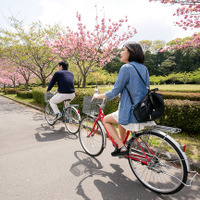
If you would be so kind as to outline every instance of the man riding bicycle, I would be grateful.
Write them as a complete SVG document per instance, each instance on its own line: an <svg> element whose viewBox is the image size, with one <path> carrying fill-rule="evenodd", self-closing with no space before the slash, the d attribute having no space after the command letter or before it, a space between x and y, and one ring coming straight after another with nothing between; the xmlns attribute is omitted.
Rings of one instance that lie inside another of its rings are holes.
<svg viewBox="0 0 200 200"><path fill-rule="evenodd" d="M55 121L61 118L63 116L58 108L57 104L62 102L67 99L69 99L73 100L75 96L74 80L74 76L72 72L68 71L68 68L69 64L65 61L61 61L57 64L59 65L59 70L56 72L54 74L50 82L46 91L47 94L52 88L55 84L57 81L58 89L58 93L51 98L49 102L56 116L55 117Z"/></svg>

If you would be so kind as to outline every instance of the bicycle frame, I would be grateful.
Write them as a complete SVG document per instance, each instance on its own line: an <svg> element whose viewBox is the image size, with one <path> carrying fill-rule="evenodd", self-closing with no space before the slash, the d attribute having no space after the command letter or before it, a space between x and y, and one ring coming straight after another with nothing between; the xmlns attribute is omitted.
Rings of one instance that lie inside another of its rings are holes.
<svg viewBox="0 0 200 200"><path fill-rule="evenodd" d="M94 128L98 120L100 120L102 122L105 116L104 112L102 108L100 108L99 111L97 118L96 117L95 121L92 131L91 129L91 133L87 136L90 136L94 130ZM102 123L105 130L108 136L115 148L117 148L117 145L109 133L105 127L103 123ZM125 144L127 140L128 136L126 136L124 141L122 142ZM95 134L94 132L93 134Z"/></svg>
<svg viewBox="0 0 200 200"><path fill-rule="evenodd" d="M140 162L145 165L149 165L151 163L151 159L156 156L155 155L153 152L143 140L146 146L149 150L150 155L147 155L138 141L136 137L132 134L133 136L132 138L135 140L140 148L143 155L139 156L140 155L134 155L134 154L130 156L130 155L123 156L129 158L130 158L138 162ZM105 116L105 115L102 108L100 108L99 111L97 118L96 118L92 129L89 135L87 136L89 137L97 132L98 128L98 125L96 130L94 130L97 122L99 119L102 122ZM105 127L103 123L102 123L105 130L108 136L115 148L117 148L117 145L112 137ZM125 145L127 141L130 134L131 133L135 133L131 131L127 131L126 134L125 139L122 141L124 145ZM143 160L145 159L146 161ZM187 165L188 167L188 164Z"/></svg>
<svg viewBox="0 0 200 200"><path fill-rule="evenodd" d="M100 120L102 122L105 116L105 115L102 108L100 108L99 111L97 118L95 120L94 125L89 135L88 136L88 137L95 134L97 131L96 129L94 132L95 126L98 120ZM115 148L117 148L117 145L110 134L105 127L103 123L102 123L105 130L108 136ZM149 163L150 161L150 160L147 155L146 155L144 151L139 143L136 138L134 138L140 147L142 151L144 154L145 155L140 157L143 158L145 157L148 161ZM131 132L132 131L127 131L126 134L125 139L122 141L124 145L125 145ZM138 159L134 157L126 155L128 156L126 157L129 157L135 160L136 161L141 161L142 163L147 165L148 163ZM150 149L150 152L154 155L152 151ZM148 149L148 146L147 147Z"/></svg>

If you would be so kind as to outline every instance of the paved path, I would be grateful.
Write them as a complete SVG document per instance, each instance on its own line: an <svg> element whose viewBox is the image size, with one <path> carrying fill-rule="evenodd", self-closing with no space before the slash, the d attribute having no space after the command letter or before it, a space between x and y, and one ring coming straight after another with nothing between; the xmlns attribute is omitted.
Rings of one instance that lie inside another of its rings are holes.
<svg viewBox="0 0 200 200"><path fill-rule="evenodd" d="M135 177L129 167L127 160L110 157L110 153L113 149L112 145L108 141L107 147L101 155L95 159L88 156L83 152L78 140L77 136L70 135L66 132L62 123L58 123L53 127L48 126L44 119L43 113L0 96L0 200L162 200L195 200L200 199L200 180L197 178L191 188L186 187L181 191L175 195L165 196L158 195L146 189Z"/></svg>

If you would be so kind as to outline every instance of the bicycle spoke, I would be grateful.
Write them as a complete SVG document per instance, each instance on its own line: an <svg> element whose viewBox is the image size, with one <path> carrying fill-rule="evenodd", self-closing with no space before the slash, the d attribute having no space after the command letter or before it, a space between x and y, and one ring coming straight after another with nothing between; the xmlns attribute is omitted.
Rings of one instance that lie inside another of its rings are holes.
<svg viewBox="0 0 200 200"><path fill-rule="evenodd" d="M82 120L80 125L79 138L81 144L83 148L88 154L93 156L97 156L102 153L104 146L105 137L103 132L99 124L99 122L95 122L95 119L92 117L88 116L83 119Z"/></svg>
<svg viewBox="0 0 200 200"><path fill-rule="evenodd" d="M49 125L54 125L55 123L55 119L54 121L55 115L52 108L51 107L49 103L48 103L45 108L45 118L46 120Z"/></svg>
<svg viewBox="0 0 200 200"><path fill-rule="evenodd" d="M68 108L64 110L64 120L66 128L67 129L69 133L76 134L79 130L80 115L79 114L77 110L75 110L77 109L71 106L68 107Z"/></svg>
<svg viewBox="0 0 200 200"><path fill-rule="evenodd" d="M130 166L132 170L136 176L144 185L150 189L159 193L167 194L174 193L180 190L184 186L183 183L185 183L187 179L187 169L185 161L180 156L181 154L179 150L176 145L167 140L165 137L157 133L143 133L135 137L130 146L129 153L128 157Z"/></svg>

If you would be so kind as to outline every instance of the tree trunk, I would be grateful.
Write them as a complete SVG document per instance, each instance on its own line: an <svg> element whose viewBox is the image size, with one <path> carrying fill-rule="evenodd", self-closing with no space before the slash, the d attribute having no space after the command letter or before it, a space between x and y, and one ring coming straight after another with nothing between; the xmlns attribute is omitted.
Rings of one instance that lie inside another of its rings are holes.
<svg viewBox="0 0 200 200"><path fill-rule="evenodd" d="M82 80L82 77L78 77L78 83L77 81L78 87L79 88L80 88Z"/></svg>
<svg viewBox="0 0 200 200"><path fill-rule="evenodd" d="M25 90L28 91L28 81L26 81L24 85L25 86Z"/></svg>
<svg viewBox="0 0 200 200"><path fill-rule="evenodd" d="M82 87L85 88L86 86L86 75L84 75L83 78Z"/></svg>
<svg viewBox="0 0 200 200"><path fill-rule="evenodd" d="M42 87L45 88L46 86L46 80L42 80Z"/></svg>

